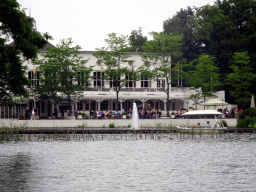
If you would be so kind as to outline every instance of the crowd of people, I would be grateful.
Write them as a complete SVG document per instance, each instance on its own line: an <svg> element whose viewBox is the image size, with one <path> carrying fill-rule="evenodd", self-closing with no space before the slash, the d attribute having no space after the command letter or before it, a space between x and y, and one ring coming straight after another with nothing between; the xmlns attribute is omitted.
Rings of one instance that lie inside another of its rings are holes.
<svg viewBox="0 0 256 192"><path fill-rule="evenodd" d="M127 119L133 118L132 117L132 109L127 110L126 112L123 108L121 111L116 110L96 111L91 110L89 113L84 112L82 115L83 119L99 119L97 120L104 119L119 119L124 118L121 116L125 115ZM143 109L138 109L138 118L141 119L161 119L162 117L162 113L161 109L149 108L151 109L147 109L141 110ZM237 118L238 114L243 111L243 109L239 109L235 107L232 107L229 111L228 107L224 108L225 109L220 108L216 109L218 111L223 113L223 117L226 118ZM23 113L23 114L18 117L20 119L24 119L28 120L29 119L34 120L37 112L37 108L30 110L26 109ZM191 108L188 110L178 110L171 112L172 118L178 119L182 119L185 118L181 115L191 110L196 110L198 109ZM8 116L2 112L2 114L1 118L11 118L13 114L9 114L9 116ZM77 119L78 115L78 113L79 112L75 111L74 115Z"/></svg>

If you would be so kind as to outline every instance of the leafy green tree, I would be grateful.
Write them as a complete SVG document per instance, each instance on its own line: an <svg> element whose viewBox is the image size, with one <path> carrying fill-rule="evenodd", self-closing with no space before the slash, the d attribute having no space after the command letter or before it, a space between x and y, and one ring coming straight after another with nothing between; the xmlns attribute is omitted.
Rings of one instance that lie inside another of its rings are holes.
<svg viewBox="0 0 256 192"><path fill-rule="evenodd" d="M204 98L204 102L206 97L215 97L215 94L221 85L219 74L219 68L214 65L214 60L215 58L205 54L202 54L198 59L191 62L190 62L189 66L194 70L192 70L188 72L189 80L188 78L189 85L193 88L191 89L196 89L201 88L201 93L199 92L195 93L197 94L192 94L191 98L195 97L196 98L201 95Z"/></svg>
<svg viewBox="0 0 256 192"><path fill-rule="evenodd" d="M171 33L174 35L178 35L183 34L184 38L183 39L183 43L182 47L183 57L184 58L189 62L197 58L198 53L197 52L197 45L193 34L195 33L194 20L195 16L194 11L191 7L187 7L187 9L180 9L180 11L176 13L173 17L163 22L163 25L164 33L170 34Z"/></svg>
<svg viewBox="0 0 256 192"><path fill-rule="evenodd" d="M105 39L106 43L108 44L108 48L101 48L95 49L98 51L93 54L98 60L98 62L102 64L102 68L104 69L104 78L105 82L109 83L110 87L113 88L116 93L116 101L117 105L116 109L118 110L119 98L119 93L121 90L121 88L126 86L129 82L129 80L136 80L137 77L136 72L133 68L129 68L128 65L129 62L133 63L133 60L129 60L130 55L124 51L128 48L128 45L127 36L122 35L118 36L117 35L116 33L110 33L112 34L108 34L108 39ZM128 77L129 75L129 78L125 78Z"/></svg>
<svg viewBox="0 0 256 192"><path fill-rule="evenodd" d="M147 42L147 37L142 35L142 30L140 26L139 30L134 30L132 31L130 36L129 37L129 43L131 46L131 51L140 52L144 51L142 50L142 46Z"/></svg>
<svg viewBox="0 0 256 192"><path fill-rule="evenodd" d="M227 75L227 84L232 86L232 90L230 90L230 95L237 99L235 100L243 105L244 105L248 104L251 100L251 96L252 94L251 90L255 89L254 84L256 76L256 74L252 71L254 70L252 66L250 64L250 57L248 56L248 52L235 52L233 58L233 64L229 67L231 68L233 72Z"/></svg>
<svg viewBox="0 0 256 192"><path fill-rule="evenodd" d="M167 116L169 116L170 104L169 95L171 91L171 84L175 79L172 78L172 75L178 70L172 70L179 65L177 63L175 64L172 60L176 59L181 58L182 54L181 50L183 35L175 35L155 32L149 33L153 36L153 40L146 42L142 48L145 52L140 54L145 64L139 68L141 75L144 76L152 77L160 81L160 84L166 94L167 106Z"/></svg>
<svg viewBox="0 0 256 192"><path fill-rule="evenodd" d="M26 60L36 58L39 49L44 47L50 37L47 33L42 35L38 32L32 30L34 19L27 16L23 10L20 10L20 4L15 0L2 0L0 3L0 61L0 100L8 100L15 95L18 96L28 97L28 92L24 86L28 84L28 80L25 76L25 69L26 68L22 67L23 60ZM8 41L13 41L13 44L7 45Z"/></svg>
<svg viewBox="0 0 256 192"><path fill-rule="evenodd" d="M71 110L70 104L70 100L72 95L80 94L78 93L86 89L90 86L90 72L92 71L92 67L85 67L87 60L83 60L79 55L79 50L82 47L78 46L71 47L73 43L71 37L66 40L61 40L60 44L55 47L49 48L47 52L43 55L44 59L35 61L35 63L39 65L40 83L35 89L35 92L40 96L45 95L55 100L60 99L60 94L64 94L68 99L69 107Z"/></svg>

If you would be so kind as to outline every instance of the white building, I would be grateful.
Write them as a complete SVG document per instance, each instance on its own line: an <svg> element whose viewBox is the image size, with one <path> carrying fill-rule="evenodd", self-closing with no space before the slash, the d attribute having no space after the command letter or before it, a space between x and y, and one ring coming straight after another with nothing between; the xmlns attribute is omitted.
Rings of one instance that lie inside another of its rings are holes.
<svg viewBox="0 0 256 192"><path fill-rule="evenodd" d="M166 113L167 105L166 94L160 86L159 82L154 79L145 78L135 82L131 81L127 86L122 88L119 94L120 109L127 111L132 108L132 103L136 102L138 107L142 109L149 108L161 109L164 116ZM71 98L72 111L82 111L87 113L91 110L95 111L96 110L102 111L110 110L115 111L116 107L115 103L116 97L116 93L108 82L103 81L99 78L95 78L91 80L91 88L78 95L73 95ZM40 99L32 94L34 86L38 85L40 82L36 74L33 73L33 69L35 68L31 62L27 61L23 64L27 66L27 75L32 81L30 89L31 96L26 106L30 109L35 107L39 109L38 115L41 117L51 116L54 112L65 111L69 110L67 98L63 95L62 97L62 101L57 103L48 99ZM194 91L187 87L171 87L169 98L170 98L170 111L175 111L183 109L187 109L190 107L195 107L192 100L187 99ZM80 55L84 60L89 59L86 65L93 66L93 71L91 75L98 77L102 76L101 65L97 65L97 58L93 56L94 51L81 51ZM121 64L136 69L143 64L140 55L132 51L130 59L135 61L132 63L127 63ZM217 93L218 99L225 101L225 91L221 91ZM199 104L198 109L204 109ZM41 59L43 55L38 55L39 59ZM21 112L25 106L20 110Z"/></svg>

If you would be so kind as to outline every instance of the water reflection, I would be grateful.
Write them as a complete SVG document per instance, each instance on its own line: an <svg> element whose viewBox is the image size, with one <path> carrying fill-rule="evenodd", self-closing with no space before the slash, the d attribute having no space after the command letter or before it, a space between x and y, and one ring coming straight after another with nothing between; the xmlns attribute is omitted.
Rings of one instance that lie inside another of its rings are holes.
<svg viewBox="0 0 256 192"><path fill-rule="evenodd" d="M17 153L19 154L9 155L4 155L0 157L0 189L2 189L2 191L28 191L27 181L30 177L31 171L30 156L29 154Z"/></svg>
<svg viewBox="0 0 256 192"><path fill-rule="evenodd" d="M0 172L3 173L0 177L0 188L3 191L253 191L256 187L256 169L255 134L228 134L216 136L207 135L191 137L186 135L171 134L161 134L152 136L148 135L134 135L93 135L86 137L76 135L72 135L69 140L58 140L53 138L39 139L36 134L34 139L27 140L20 142L6 142L0 145L0 150L1 154L0 161Z"/></svg>

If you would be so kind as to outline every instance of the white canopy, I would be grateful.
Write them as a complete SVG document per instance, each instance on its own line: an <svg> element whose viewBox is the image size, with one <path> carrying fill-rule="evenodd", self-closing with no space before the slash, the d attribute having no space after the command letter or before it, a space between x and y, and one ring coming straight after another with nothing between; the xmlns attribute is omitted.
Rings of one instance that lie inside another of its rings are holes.
<svg viewBox="0 0 256 192"><path fill-rule="evenodd" d="M219 106L228 105L228 103L220 100L218 99L212 99L207 102L201 104L201 105L210 106Z"/></svg>
<svg viewBox="0 0 256 192"><path fill-rule="evenodd" d="M222 115L224 114L215 110L194 110L192 111L187 112L181 115L185 116L189 116L202 115Z"/></svg>

